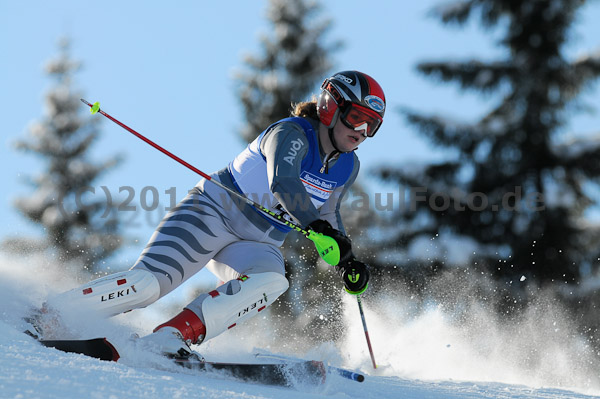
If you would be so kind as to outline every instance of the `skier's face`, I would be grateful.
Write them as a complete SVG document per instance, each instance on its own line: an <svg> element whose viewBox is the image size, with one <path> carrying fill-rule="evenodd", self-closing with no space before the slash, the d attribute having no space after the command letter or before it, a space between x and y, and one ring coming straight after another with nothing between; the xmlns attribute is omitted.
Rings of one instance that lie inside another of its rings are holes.
<svg viewBox="0 0 600 399"><path fill-rule="evenodd" d="M344 152L348 152L353 150L357 148L366 138L365 131L358 129L352 129L348 127L341 121L340 117L338 117L338 120L334 127L334 135L335 141L340 151Z"/></svg>

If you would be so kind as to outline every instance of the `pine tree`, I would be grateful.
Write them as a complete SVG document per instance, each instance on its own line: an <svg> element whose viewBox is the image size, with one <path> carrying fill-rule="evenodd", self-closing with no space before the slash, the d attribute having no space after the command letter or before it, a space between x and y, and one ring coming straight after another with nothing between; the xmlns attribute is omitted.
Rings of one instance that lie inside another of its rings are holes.
<svg viewBox="0 0 600 399"><path fill-rule="evenodd" d="M118 156L97 164L89 160L89 154L92 144L99 138L98 118L85 117L86 112L80 101L80 92L73 88L73 76L80 67L80 63L70 59L68 39L62 39L59 44L60 55L47 63L44 71L57 82L45 96L45 117L28 128L29 138L18 142L17 148L41 157L46 165L45 170L29 181L35 192L16 200L15 207L26 218L42 227L46 237L38 239L15 238L7 241L4 246L28 251L35 249L46 251L64 264L76 265L90 272L98 271L99 261L111 255L121 245L120 226L111 206L99 196L90 195L95 180L119 162Z"/></svg>
<svg viewBox="0 0 600 399"><path fill-rule="evenodd" d="M413 188L424 187L428 191L416 193L424 198L397 214L400 226L385 245L389 248L404 248L409 254L421 240L454 238L448 245L474 244L470 263L509 283L518 282L524 275L529 281L571 283L581 282L582 270L597 270L598 251L593 244L598 236L598 229L585 223L584 212L598 202L586 188L600 177L600 148L595 139L583 138L570 142L560 141L567 119L575 107L578 94L600 75L600 57L596 55L570 60L564 55L569 35L583 1L559 0L550 1L468 0L456 2L433 10L443 23L463 24L478 11L485 27L495 27L504 34L499 44L507 50L505 58L493 61L480 60L425 62L418 64L419 72L445 82L455 82L463 89L488 94L499 93L498 104L475 123L458 122L438 115L424 115L411 110L404 110L407 120L436 146L450 150L456 156L439 163L385 168L380 175L389 181ZM419 263L434 272L450 262L442 249L438 254L433 253Z"/></svg>
<svg viewBox="0 0 600 399"><path fill-rule="evenodd" d="M268 126L275 121L289 116L292 102L304 100L324 78L327 71L331 68L330 56L340 43L334 43L328 46L322 45L323 39L331 24L330 20L318 19L320 8L315 2L303 0L270 0L267 15L272 27L274 37L263 36L261 40L264 53L259 58L251 55L245 56L246 71L239 75L238 79L241 83L239 93L245 116L246 124L241 130L241 136L250 143Z"/></svg>
<svg viewBox="0 0 600 399"><path fill-rule="evenodd" d="M314 2L303 0L270 0L267 14L272 27L273 37L262 37L263 54L259 57L249 56L245 57L246 71L238 76L241 83L239 94L245 114L246 123L240 133L249 143L271 124L290 115L292 103L307 100L321 84L331 67L331 55L340 44L323 45L324 37L331 24L329 20L319 18L320 7ZM318 336L322 329L331 328L337 310L331 305L339 302L340 286L332 282L339 280L333 276L331 268L317 268L318 257L311 243L299 234L292 231L287 238L283 248L288 276L291 283L290 288L272 308L273 316L283 318L286 324L297 323L293 330L305 335ZM289 334L289 330L281 333Z"/></svg>

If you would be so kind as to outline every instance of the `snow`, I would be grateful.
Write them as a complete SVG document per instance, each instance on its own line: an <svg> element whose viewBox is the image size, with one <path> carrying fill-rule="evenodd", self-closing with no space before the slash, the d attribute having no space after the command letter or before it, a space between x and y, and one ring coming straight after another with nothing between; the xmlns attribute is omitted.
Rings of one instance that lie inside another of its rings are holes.
<svg viewBox="0 0 600 399"><path fill-rule="evenodd" d="M437 236L433 238L428 235L421 235L416 237L411 243L407 251L409 259L420 259L424 260L433 259L444 259L447 264L454 265L468 264L473 254L476 252L481 253L490 249L478 243L470 237L457 235L451 232L445 232L441 237Z"/></svg>
<svg viewBox="0 0 600 399"><path fill-rule="evenodd" d="M494 398L588 398L600 394L600 383L593 379L597 372L585 370L579 362L586 360L561 333L569 327L553 319L558 314L548 314L549 320L541 320L534 314L530 315L530 324L514 327L511 333L502 330L483 313L478 317L486 326L475 326L479 334L471 334L474 326L456 327L438 305L422 314L409 315L410 304L398 302L392 297L370 302L368 297L362 299L379 369L371 368L355 299L349 296L345 299L344 316L347 321L348 338L340 345L321 343L308 353L284 353L299 357L330 361L333 365L360 371L368 376L364 383L358 383L331 375L325 384L317 387L300 385L290 388L273 387L233 380L218 374L201 374L166 366L161 358L147 353L125 353L123 362L105 362L44 347L21 332L21 317L29 306L37 306L50 292L66 290L77 284L74 278L51 271L51 266L38 259L11 260L0 257L0 398L174 398L324 398ZM208 360L224 360L251 361L253 352L262 351L279 353L269 342L270 335L248 334L241 325L237 335L230 331L198 348ZM79 320L81 335L97 333L116 340L116 344L127 341L128 334L148 332L161 318L150 307L102 322L95 320ZM541 348L542 367L530 369L517 366L524 350L522 339ZM534 337L532 326L542 331L554 326L554 331Z"/></svg>

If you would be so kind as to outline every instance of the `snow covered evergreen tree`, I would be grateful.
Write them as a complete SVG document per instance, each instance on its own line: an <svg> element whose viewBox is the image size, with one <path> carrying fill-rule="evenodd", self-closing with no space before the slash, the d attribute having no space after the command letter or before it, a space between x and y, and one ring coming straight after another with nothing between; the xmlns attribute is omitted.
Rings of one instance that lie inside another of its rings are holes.
<svg viewBox="0 0 600 399"><path fill-rule="evenodd" d="M314 1L300 0L269 0L267 16L272 25L273 37L263 36L261 40L264 53L258 57L250 55L245 57L246 71L239 74L238 79L241 83L239 94L245 115L246 123L241 130L241 136L250 143L268 126L275 121L289 116L292 102L298 102L308 97L321 82L331 67L330 56L340 44L335 42L327 46L323 44L323 39L331 24L329 20L317 18L321 9Z"/></svg>
<svg viewBox="0 0 600 399"><path fill-rule="evenodd" d="M81 93L73 87L73 75L80 67L80 63L70 59L68 39L62 39L59 44L60 55L46 64L45 72L57 82L45 96L45 117L29 126L29 139L17 142L17 148L41 157L46 165L45 171L29 180L34 190L32 194L16 199L15 208L29 220L42 226L46 237L38 239L12 238L5 242L6 247L29 251L34 248L46 251L62 263L74 265L95 273L99 261L111 255L121 244L118 221L114 212L100 196L94 197L90 192L96 179L119 162L117 157L96 164L89 160L89 150L99 135L98 118L86 117L86 109L80 101Z"/></svg>
<svg viewBox="0 0 600 399"><path fill-rule="evenodd" d="M598 268L598 228L585 222L585 211L598 204L590 189L600 178L600 149L598 137L583 136L573 141L564 141L565 123L577 108L578 95L595 81L600 73L600 58L598 54L568 60L565 50L583 0L520 1L498 0L462 0L441 6L433 10L443 23L463 24L476 13L480 14L482 24L504 34L498 44L506 49L504 58L491 61L476 60L423 62L418 65L419 72L443 82L454 82L463 89L487 94L498 93L498 104L473 124L437 115L424 115L412 110L404 110L407 120L436 146L450 150L455 156L443 162L421 165L400 165L381 170L381 177L408 187L425 187L428 191L418 193L423 199L416 202L414 209L407 205L396 217L394 232L384 246L390 249L404 248L406 264L438 270L451 262L448 252L459 250L472 257L468 264L511 284L523 279L544 283L580 283L584 273L590 274ZM430 251L427 258L415 259L415 248L433 238L437 240L436 250Z"/></svg>

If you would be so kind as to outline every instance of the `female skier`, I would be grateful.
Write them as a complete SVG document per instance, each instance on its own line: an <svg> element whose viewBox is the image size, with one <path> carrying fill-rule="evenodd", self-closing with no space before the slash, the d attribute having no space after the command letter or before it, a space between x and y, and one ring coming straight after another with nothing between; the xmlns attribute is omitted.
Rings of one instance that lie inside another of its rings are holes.
<svg viewBox="0 0 600 399"><path fill-rule="evenodd" d="M288 289L289 284L285 276L284 259L279 249L291 228L232 196L220 187L202 179L178 205L165 216L133 267L128 271L103 277L48 300L47 308L59 310L67 308L87 309L109 316L149 305L172 291L205 266L224 283L213 291L199 295L176 316L155 328L153 332L142 339L164 354L183 357L192 355L190 346L212 338L257 314ZM355 259L339 213L341 198L355 180L359 170L359 162L354 150L366 139L374 136L382 122L385 110L385 96L379 84L368 75L355 71L344 71L324 80L318 100L296 104L291 117L272 124L225 168L211 175L215 180L304 227L334 238L340 248L340 262L336 267L348 293L359 294L366 290L369 277L367 265Z"/></svg>

